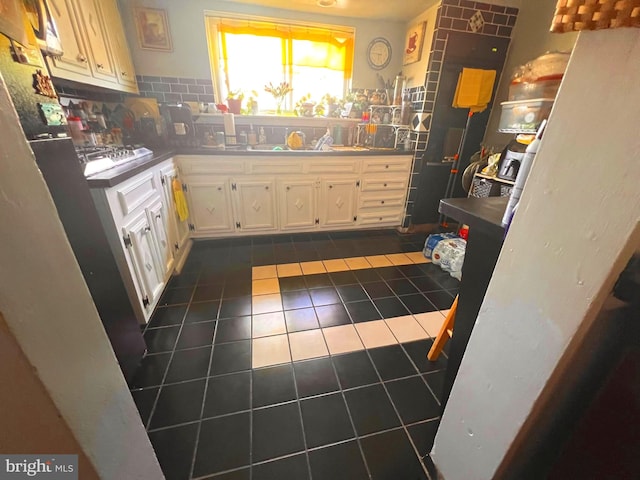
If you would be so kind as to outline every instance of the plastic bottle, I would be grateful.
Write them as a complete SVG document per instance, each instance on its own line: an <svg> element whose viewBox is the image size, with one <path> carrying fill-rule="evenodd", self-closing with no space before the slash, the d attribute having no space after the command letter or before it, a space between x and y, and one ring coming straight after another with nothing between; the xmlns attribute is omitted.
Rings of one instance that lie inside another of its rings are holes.
<svg viewBox="0 0 640 480"><path fill-rule="evenodd" d="M83 126L81 118L76 116L67 117L67 121L70 132L71 137L73 142L80 145L84 143L83 130Z"/></svg>
<svg viewBox="0 0 640 480"><path fill-rule="evenodd" d="M259 144L266 144L266 135L264 129L264 127L260 127L258 141Z"/></svg>
<svg viewBox="0 0 640 480"><path fill-rule="evenodd" d="M257 138L257 136L253 128L253 127L252 123L250 126L250 130L247 136L247 141L249 145L255 145L258 143Z"/></svg>
<svg viewBox="0 0 640 480"><path fill-rule="evenodd" d="M515 207L519 201L527 178L536 154L547 122L544 119L539 128L535 139L527 147L518 172L502 221L503 226L508 226L513 218L513 212Z"/></svg>

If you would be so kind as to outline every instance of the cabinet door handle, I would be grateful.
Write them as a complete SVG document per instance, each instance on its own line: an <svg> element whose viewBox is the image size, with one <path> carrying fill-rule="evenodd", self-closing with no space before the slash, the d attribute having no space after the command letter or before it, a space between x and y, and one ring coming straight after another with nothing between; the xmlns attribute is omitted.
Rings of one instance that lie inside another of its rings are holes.
<svg viewBox="0 0 640 480"><path fill-rule="evenodd" d="M385 169L388 169L389 167L389 165L385 165Z"/></svg>
<svg viewBox="0 0 640 480"><path fill-rule="evenodd" d="M104 69L104 65L102 64L98 64L96 65L98 69Z"/></svg>
<svg viewBox="0 0 640 480"><path fill-rule="evenodd" d="M82 63L86 63L87 62L87 58L83 55L82 54L78 54L77 56L77 60Z"/></svg>
<svg viewBox="0 0 640 480"><path fill-rule="evenodd" d="M146 226L144 229L145 234L146 233L151 231L151 227L150 226Z"/></svg>
<svg viewBox="0 0 640 480"><path fill-rule="evenodd" d="M122 71L121 74L124 78L125 77L127 76L127 72Z"/></svg>
<svg viewBox="0 0 640 480"><path fill-rule="evenodd" d="M383 186L386 187L387 187L387 183L384 183Z"/></svg>
<svg viewBox="0 0 640 480"><path fill-rule="evenodd" d="M156 219L161 219L162 215L161 217L161 214L157 214L156 217Z"/></svg>

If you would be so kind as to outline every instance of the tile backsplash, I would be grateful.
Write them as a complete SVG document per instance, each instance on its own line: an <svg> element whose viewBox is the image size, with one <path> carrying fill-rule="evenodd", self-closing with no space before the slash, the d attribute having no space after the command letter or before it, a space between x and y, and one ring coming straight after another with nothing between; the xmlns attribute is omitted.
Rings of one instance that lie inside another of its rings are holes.
<svg viewBox="0 0 640 480"><path fill-rule="evenodd" d="M214 92L211 78L200 78L168 77L141 75L137 75L137 79L140 95L144 97L155 98L160 102L174 103L187 102L198 102L211 103L215 102Z"/></svg>

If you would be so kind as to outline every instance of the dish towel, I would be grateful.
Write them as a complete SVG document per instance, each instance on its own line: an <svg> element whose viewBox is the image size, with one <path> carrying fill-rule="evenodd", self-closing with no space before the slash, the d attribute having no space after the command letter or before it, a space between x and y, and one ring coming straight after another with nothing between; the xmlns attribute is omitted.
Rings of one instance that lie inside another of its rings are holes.
<svg viewBox="0 0 640 480"><path fill-rule="evenodd" d="M471 112L476 113L484 111L491 100L493 88L495 82L496 74L496 70L488 70L464 68L459 76L453 103L453 108L469 108Z"/></svg>
<svg viewBox="0 0 640 480"><path fill-rule="evenodd" d="M186 220L189 216L189 212L188 207L180 181L176 177L172 181L172 186L175 209L181 222Z"/></svg>

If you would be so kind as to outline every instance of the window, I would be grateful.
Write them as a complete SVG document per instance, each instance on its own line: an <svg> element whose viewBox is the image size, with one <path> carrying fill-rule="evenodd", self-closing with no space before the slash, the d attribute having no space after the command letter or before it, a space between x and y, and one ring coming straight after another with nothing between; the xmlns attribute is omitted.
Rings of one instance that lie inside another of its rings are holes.
<svg viewBox="0 0 640 480"><path fill-rule="evenodd" d="M325 93L342 98L350 86L352 72L354 33L352 28L323 27L233 18L207 17L210 53L218 98L226 98L228 93L241 90L247 98L254 90L258 94L260 110L267 111L276 109L276 101L272 95L264 91L264 86L271 82L275 85L287 81L294 90L285 99L284 108L290 110L301 97L309 94L318 102Z"/></svg>

